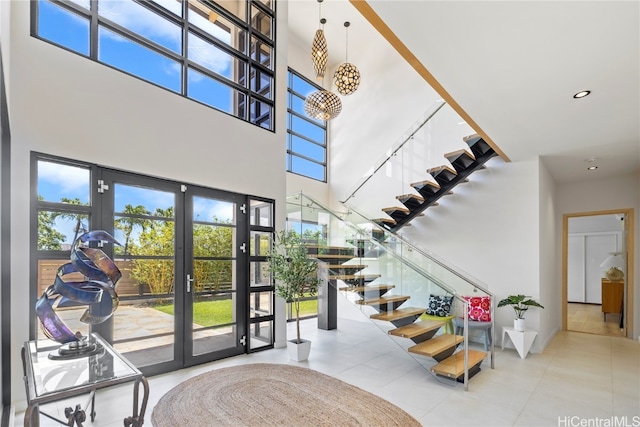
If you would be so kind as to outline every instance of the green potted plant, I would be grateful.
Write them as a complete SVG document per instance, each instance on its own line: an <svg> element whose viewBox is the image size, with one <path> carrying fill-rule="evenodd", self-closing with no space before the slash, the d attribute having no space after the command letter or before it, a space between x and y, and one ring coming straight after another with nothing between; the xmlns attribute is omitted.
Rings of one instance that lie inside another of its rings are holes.
<svg viewBox="0 0 640 427"><path fill-rule="evenodd" d="M524 316L527 310L531 307L545 308L542 305L530 297L520 294L518 295L511 295L499 301L498 307L508 306L508 305L512 306L516 314L516 318L514 320L514 330L522 332L525 330L525 323Z"/></svg>
<svg viewBox="0 0 640 427"><path fill-rule="evenodd" d="M301 339L299 316L301 298L309 296L315 296L317 292L319 281L317 274L317 261L308 256L307 249L300 235L292 231L282 231L275 234L271 253L268 258L270 271L276 282L276 295L282 298L288 303L292 303L294 308L296 323L296 339L288 340L287 344L290 358L297 361L306 360L309 354L311 341Z"/></svg>

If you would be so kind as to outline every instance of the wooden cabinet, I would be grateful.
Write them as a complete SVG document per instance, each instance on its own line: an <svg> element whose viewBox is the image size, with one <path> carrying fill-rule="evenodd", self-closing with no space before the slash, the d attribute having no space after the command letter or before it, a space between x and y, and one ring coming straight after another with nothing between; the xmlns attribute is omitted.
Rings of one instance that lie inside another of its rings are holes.
<svg viewBox="0 0 640 427"><path fill-rule="evenodd" d="M611 313L622 314L624 295L624 281L618 281L616 282L601 278L602 294L602 312L604 313L606 321L606 314Z"/></svg>

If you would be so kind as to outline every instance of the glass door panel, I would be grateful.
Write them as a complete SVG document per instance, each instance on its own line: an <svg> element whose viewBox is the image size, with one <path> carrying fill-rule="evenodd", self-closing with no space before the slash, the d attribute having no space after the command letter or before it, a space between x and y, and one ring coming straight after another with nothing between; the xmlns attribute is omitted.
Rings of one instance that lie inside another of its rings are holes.
<svg viewBox="0 0 640 427"><path fill-rule="evenodd" d="M235 267L235 261L217 261L194 259L193 267L195 280L192 286L192 296L193 320L191 327L193 338L193 355L199 355L212 351L220 350L234 346L237 337L236 324L236 292L233 274Z"/></svg>
<svg viewBox="0 0 640 427"><path fill-rule="evenodd" d="M239 254L244 255L240 247L247 247L238 230L242 230L241 225L245 223L244 214L239 210L244 198L237 195L213 190L191 187L187 190L186 207L189 220L186 230L186 257L187 285L185 297L185 351L186 365L194 364L245 352L245 345L243 340L246 311L244 300L246 293L243 286L239 288L238 283L244 283L244 275L240 266L244 269L244 261L238 258Z"/></svg>
<svg viewBox="0 0 640 427"><path fill-rule="evenodd" d="M176 299L176 279L180 263L181 254L176 251L180 218L175 215L182 209L178 201L179 185L122 173L112 175L108 173L103 175L110 189L104 202L111 217L112 234L121 245L113 245L113 259L121 271L122 277L115 288L121 303L112 317L111 330L102 330L100 334L113 341L113 346L146 374L161 372L168 366L181 366L182 334L176 332L182 315L181 303Z"/></svg>

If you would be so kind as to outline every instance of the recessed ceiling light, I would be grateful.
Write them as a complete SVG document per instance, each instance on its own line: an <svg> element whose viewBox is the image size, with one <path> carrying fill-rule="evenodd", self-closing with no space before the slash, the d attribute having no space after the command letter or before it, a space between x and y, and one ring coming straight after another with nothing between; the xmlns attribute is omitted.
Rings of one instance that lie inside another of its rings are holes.
<svg viewBox="0 0 640 427"><path fill-rule="evenodd" d="M589 95L592 92L589 90L583 90L573 95L573 98L580 99L578 98L583 98Z"/></svg>
<svg viewBox="0 0 640 427"><path fill-rule="evenodd" d="M586 169L589 170L594 170L598 169L598 166L597 166L593 165L595 166L590 166Z"/></svg>

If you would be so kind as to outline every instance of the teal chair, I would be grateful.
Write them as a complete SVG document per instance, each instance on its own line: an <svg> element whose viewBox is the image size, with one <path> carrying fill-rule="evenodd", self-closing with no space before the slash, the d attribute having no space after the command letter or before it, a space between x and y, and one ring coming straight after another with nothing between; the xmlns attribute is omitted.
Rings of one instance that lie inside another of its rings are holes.
<svg viewBox="0 0 640 427"><path fill-rule="evenodd" d="M468 321L469 331L477 330L481 330L484 335L484 350L487 351L491 344L492 336L492 322L488 321L489 322L470 320ZM463 335L464 327L464 319L460 317L456 317L453 321L455 328L455 335Z"/></svg>

